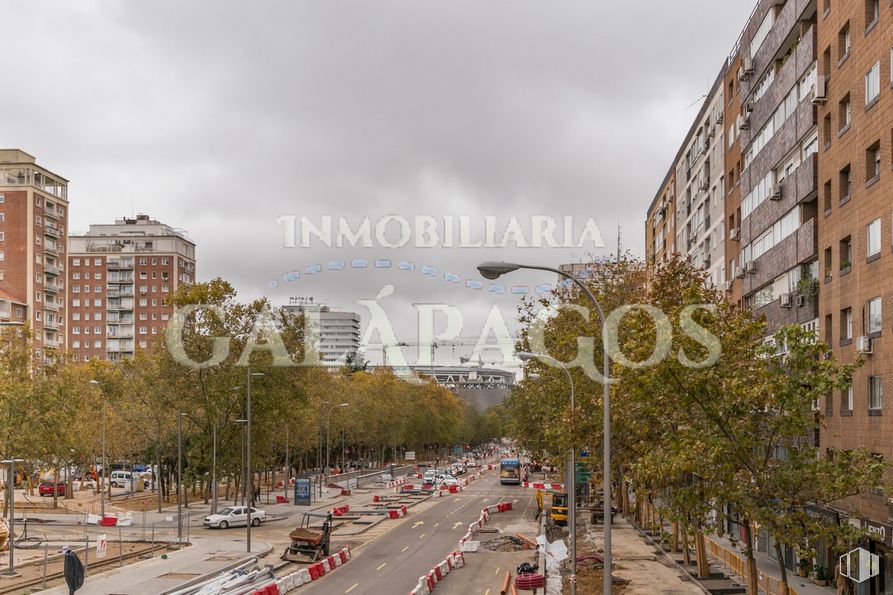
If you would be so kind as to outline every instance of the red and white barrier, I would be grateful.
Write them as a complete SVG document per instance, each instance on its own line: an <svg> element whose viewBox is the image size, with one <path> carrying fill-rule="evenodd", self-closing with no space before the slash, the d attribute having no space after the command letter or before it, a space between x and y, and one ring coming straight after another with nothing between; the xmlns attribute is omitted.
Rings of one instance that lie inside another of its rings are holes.
<svg viewBox="0 0 893 595"><path fill-rule="evenodd" d="M335 517L339 517L344 515L349 512L349 505L345 505L340 507L336 507L331 510L331 514Z"/></svg>
<svg viewBox="0 0 893 595"><path fill-rule="evenodd" d="M522 482L521 486L525 488L539 489L552 490L564 490L565 488L564 484L560 483L532 482Z"/></svg>
<svg viewBox="0 0 893 595"><path fill-rule="evenodd" d="M409 595L430 595L437 583L441 581L446 575L454 569L464 567L465 561L461 546L472 539L475 530L482 527L492 513L506 512L512 509L512 502L502 502L482 509L478 520L470 524L468 532L463 536L459 543L459 549L452 552L440 563L435 566L424 576L420 577L416 587L411 591Z"/></svg>
<svg viewBox="0 0 893 595"><path fill-rule="evenodd" d="M335 553L307 567L277 579L276 583L271 583L276 587L277 591L260 591L254 593L262 593L265 595L268 593L283 594L287 593L303 585L319 579L327 573L332 571L350 560L351 554L349 546L347 546Z"/></svg>
<svg viewBox="0 0 893 595"><path fill-rule="evenodd" d="M393 519L400 518L407 516L408 512L406 505L401 505L399 509L390 509L386 512L388 512L389 518Z"/></svg>
<svg viewBox="0 0 893 595"><path fill-rule="evenodd" d="M406 483L407 479L406 477L401 477L394 480L390 481L386 483L386 487L389 488L397 487Z"/></svg>

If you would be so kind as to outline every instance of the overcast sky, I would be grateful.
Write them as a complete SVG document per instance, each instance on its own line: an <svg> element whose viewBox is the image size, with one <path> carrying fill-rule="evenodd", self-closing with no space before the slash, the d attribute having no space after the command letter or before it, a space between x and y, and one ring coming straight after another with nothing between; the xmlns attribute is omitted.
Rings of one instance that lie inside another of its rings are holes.
<svg viewBox="0 0 893 595"><path fill-rule="evenodd" d="M220 1L23 0L7 3L7 18L0 20L6 62L0 106L4 115L0 145L21 148L70 181L70 230L141 212L185 230L198 246L199 280L220 276L232 281L245 299L267 294L277 304L293 296L311 296L344 308L356 308L355 300L373 298L389 282L396 293L383 301L403 341L415 340L414 302L443 302L461 308L465 325L462 336L477 336L490 306L497 303L512 326L516 297L465 288L464 279L479 279L474 267L480 260L512 260L554 265L614 250L617 224L622 226L624 247L642 255L644 214L689 125L753 6L753 0L690 0L633 2L493 0L487 1ZM588 217L598 225L609 248L474 249L446 248L284 248L279 215L376 221L387 215L472 216L473 235L480 235L482 216L495 215L498 240L512 216L528 231L531 215L574 216L577 236ZM512 286L555 281L541 274L517 274L505 279ZM283 274L320 264L322 273L284 282ZM380 258L393 259L393 269L376 269L370 264ZM415 262L416 271L396 271L397 261ZM345 271L326 270L332 260L347 261ZM420 275L422 265L437 267L437 277ZM368 269L351 268L354 258L370 260ZM444 281L443 273L459 275L460 283Z"/></svg>

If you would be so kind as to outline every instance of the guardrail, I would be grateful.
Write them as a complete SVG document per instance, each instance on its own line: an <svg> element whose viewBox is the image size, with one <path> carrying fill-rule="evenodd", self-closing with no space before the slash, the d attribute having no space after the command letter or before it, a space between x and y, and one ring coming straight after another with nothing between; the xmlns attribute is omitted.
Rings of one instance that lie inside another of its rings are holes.
<svg viewBox="0 0 893 595"><path fill-rule="evenodd" d="M741 555L708 538L707 543L709 554L722 564L730 573L736 575L746 584L749 576L747 560ZM782 584L780 580L766 574L758 569L757 574L757 585L759 593L769 595L783 595ZM798 595L797 591L790 584L787 591L791 595Z"/></svg>
<svg viewBox="0 0 893 595"><path fill-rule="evenodd" d="M390 466L376 469L366 469L335 475L326 476L326 483L335 483L340 485L343 483L345 488L359 487L373 483L380 480L382 474L391 470ZM393 472L395 476L404 475L416 467L409 464L409 466L403 466L393 467Z"/></svg>

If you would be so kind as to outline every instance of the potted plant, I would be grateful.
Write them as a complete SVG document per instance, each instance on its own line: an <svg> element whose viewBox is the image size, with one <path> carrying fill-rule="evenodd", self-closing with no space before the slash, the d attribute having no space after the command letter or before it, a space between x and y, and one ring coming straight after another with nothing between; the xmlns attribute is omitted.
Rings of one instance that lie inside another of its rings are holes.
<svg viewBox="0 0 893 595"><path fill-rule="evenodd" d="M797 572L798 576L803 577L809 577L809 565L810 567L809 561L805 558L801 558L798 563L797 568Z"/></svg>
<svg viewBox="0 0 893 595"><path fill-rule="evenodd" d="M830 573L827 567L823 566L817 566L815 572L813 580L814 583L820 586L825 586L829 585L831 577Z"/></svg>

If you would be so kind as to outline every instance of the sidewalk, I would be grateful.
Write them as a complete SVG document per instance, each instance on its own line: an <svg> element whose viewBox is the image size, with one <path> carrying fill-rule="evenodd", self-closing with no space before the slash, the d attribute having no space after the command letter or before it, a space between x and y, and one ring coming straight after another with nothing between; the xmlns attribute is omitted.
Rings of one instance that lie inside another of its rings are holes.
<svg viewBox="0 0 893 595"><path fill-rule="evenodd" d="M797 595L832 595L836 593L836 588L829 586L825 587L816 585L811 579L797 576L794 571L788 570L788 576L789 586L793 588L797 593ZM778 579L781 574L779 568L778 563L763 552L755 552L755 558L758 570L763 575ZM725 548L739 554L743 557L740 549L732 544L728 539L723 537L712 536L708 539L720 545Z"/></svg>
<svg viewBox="0 0 893 595"><path fill-rule="evenodd" d="M166 560L158 557L94 575L89 574L82 589L83 595L101 595L126 592L130 595L154 595L176 587L188 580L209 573L221 572L226 567L233 566L268 553L271 549L268 544L258 543L253 547L254 551L250 555L245 552L245 541L240 538L230 539L195 537L191 547L169 553ZM68 587L62 585L41 592L51 595L68 595Z"/></svg>

